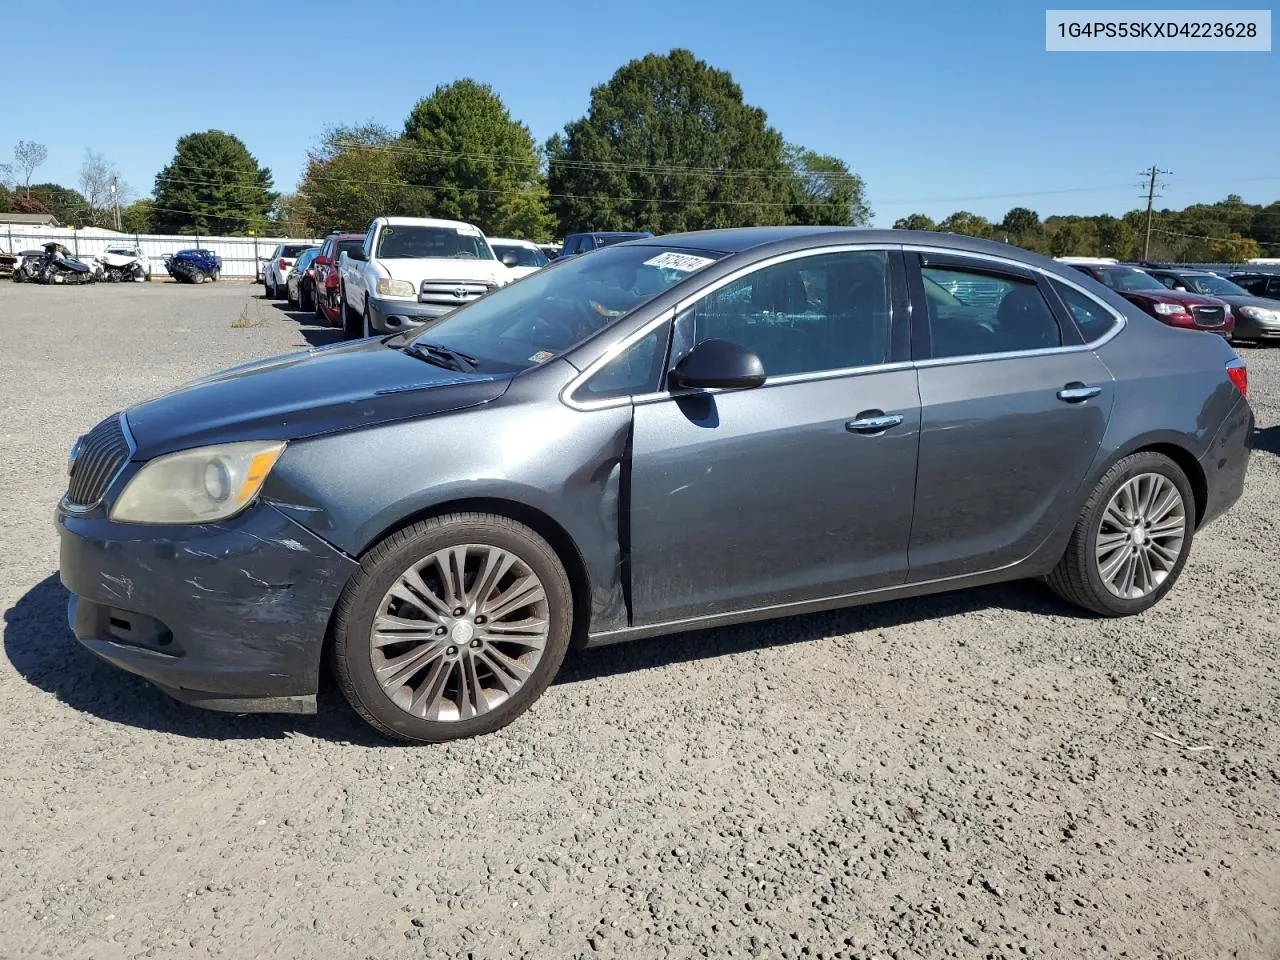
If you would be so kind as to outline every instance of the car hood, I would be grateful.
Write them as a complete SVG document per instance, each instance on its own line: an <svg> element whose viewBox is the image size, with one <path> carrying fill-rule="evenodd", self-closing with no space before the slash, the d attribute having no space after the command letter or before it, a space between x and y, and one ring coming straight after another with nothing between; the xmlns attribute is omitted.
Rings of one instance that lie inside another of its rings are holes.
<svg viewBox="0 0 1280 960"><path fill-rule="evenodd" d="M1160 302L1181 304L1187 306L1223 306L1223 299L1192 293L1169 290L1153 291L1115 291L1122 296L1135 302L1156 303Z"/></svg>
<svg viewBox="0 0 1280 960"><path fill-rule="evenodd" d="M125 414L137 447L137 460L207 444L254 439L290 440L429 415L481 404L500 397L510 383L509 375L470 374L443 369L372 339L273 357L220 371L128 409Z"/></svg>
<svg viewBox="0 0 1280 960"><path fill-rule="evenodd" d="M393 259L381 259L376 262L394 279L409 281L416 286L425 280L470 280L488 282L504 285L513 279L505 266L496 260L476 260L441 258L397 258Z"/></svg>

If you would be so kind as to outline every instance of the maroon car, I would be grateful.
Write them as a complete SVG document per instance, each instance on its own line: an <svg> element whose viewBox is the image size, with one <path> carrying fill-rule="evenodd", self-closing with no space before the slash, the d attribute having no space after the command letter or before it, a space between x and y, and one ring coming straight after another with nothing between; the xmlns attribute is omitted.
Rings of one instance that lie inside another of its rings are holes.
<svg viewBox="0 0 1280 960"><path fill-rule="evenodd" d="M340 274L337 261L343 252L360 248L365 238L365 234L351 233L334 233L325 238L320 253L313 262L315 273L315 313L330 325L342 326L342 313L340 283Z"/></svg>
<svg viewBox="0 0 1280 960"><path fill-rule="evenodd" d="M1066 261L1069 265L1099 281L1153 317L1171 326L1217 333L1229 341L1233 338L1235 319L1226 301L1210 296L1170 290L1152 276L1135 267L1109 262L1090 263Z"/></svg>

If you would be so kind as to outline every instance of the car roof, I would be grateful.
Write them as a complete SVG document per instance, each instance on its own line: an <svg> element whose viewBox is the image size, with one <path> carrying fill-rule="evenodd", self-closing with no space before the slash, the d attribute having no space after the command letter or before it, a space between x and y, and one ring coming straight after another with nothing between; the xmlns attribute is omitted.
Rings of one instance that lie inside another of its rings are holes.
<svg viewBox="0 0 1280 960"><path fill-rule="evenodd" d="M433 218L397 216L377 218L389 225L413 225L447 227L464 227L479 231L476 225L461 221Z"/></svg>
<svg viewBox="0 0 1280 960"><path fill-rule="evenodd" d="M490 244L502 244L523 246L536 249L539 245L533 242L521 239L494 237L488 237Z"/></svg>
<svg viewBox="0 0 1280 960"><path fill-rule="evenodd" d="M745 227L672 234L630 241L629 245L641 246L658 244L732 254L753 250L763 253L763 248L777 248L779 252L821 245L836 245L850 243L896 245L905 244L942 247L961 253L985 254L1019 262L1038 268L1048 268L1059 274L1070 265L1008 244L957 234L910 230L812 226L778 226L774 227Z"/></svg>

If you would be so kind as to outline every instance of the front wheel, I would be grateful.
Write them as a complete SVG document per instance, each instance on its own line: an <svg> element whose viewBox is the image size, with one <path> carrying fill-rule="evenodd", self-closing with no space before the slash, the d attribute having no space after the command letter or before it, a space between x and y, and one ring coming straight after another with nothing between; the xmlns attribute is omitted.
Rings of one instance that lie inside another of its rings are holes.
<svg viewBox="0 0 1280 960"><path fill-rule="evenodd" d="M1121 459L1102 477L1088 500L1072 534L1065 553L1047 582L1061 598L1103 616L1129 616L1151 608L1171 590L1187 561L1195 528L1195 497L1185 473L1172 460L1159 453L1143 451Z"/></svg>
<svg viewBox="0 0 1280 960"><path fill-rule="evenodd" d="M496 731L519 716L541 695L558 670L568 649L573 619L572 592L564 567L551 547L531 529L504 516L464 512L426 520L389 536L367 553L339 600L334 626L333 665L340 686L353 708L382 733L413 743L437 743Z"/></svg>
<svg viewBox="0 0 1280 960"><path fill-rule="evenodd" d="M204 272L200 270L196 270L191 273L191 282L195 284L201 284L205 282L206 276Z"/></svg>
<svg viewBox="0 0 1280 960"><path fill-rule="evenodd" d="M341 305L344 340L352 340L359 339L362 334L363 320L362 315L355 312L348 303L344 294L341 301Z"/></svg>

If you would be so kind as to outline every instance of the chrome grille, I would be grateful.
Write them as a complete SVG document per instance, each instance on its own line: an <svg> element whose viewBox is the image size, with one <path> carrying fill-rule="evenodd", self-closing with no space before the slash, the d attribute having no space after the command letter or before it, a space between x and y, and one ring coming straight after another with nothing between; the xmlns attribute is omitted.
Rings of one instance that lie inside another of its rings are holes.
<svg viewBox="0 0 1280 960"><path fill-rule="evenodd" d="M1194 320L1199 326L1214 327L1223 325L1225 321L1225 308L1218 306L1192 306L1191 311Z"/></svg>
<svg viewBox="0 0 1280 960"><path fill-rule="evenodd" d="M129 459L132 452L122 424L122 415L114 415L95 426L80 442L80 448L71 469L70 483L66 498L69 504L80 507L91 507L100 501L110 483Z"/></svg>
<svg viewBox="0 0 1280 960"><path fill-rule="evenodd" d="M419 301L439 305L459 306L479 299L495 289L496 284L471 280L460 281L440 280L424 280L420 286Z"/></svg>

